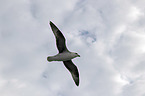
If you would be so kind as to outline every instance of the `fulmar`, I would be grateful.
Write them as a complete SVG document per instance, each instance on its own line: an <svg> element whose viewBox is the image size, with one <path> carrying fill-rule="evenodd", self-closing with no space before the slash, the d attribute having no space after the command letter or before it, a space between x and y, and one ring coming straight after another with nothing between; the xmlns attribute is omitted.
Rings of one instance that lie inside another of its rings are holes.
<svg viewBox="0 0 145 96"><path fill-rule="evenodd" d="M54 34L55 35L57 48L59 52L57 55L47 57L47 59L49 62L54 61L63 61L63 62L65 66L70 72L74 81L77 86L79 86L79 73L77 68L72 61L73 58L80 57L80 56L79 54L74 52L70 52L67 48L65 42L66 41L65 38L62 33L56 26L55 24L50 21L50 25L52 30Z"/></svg>

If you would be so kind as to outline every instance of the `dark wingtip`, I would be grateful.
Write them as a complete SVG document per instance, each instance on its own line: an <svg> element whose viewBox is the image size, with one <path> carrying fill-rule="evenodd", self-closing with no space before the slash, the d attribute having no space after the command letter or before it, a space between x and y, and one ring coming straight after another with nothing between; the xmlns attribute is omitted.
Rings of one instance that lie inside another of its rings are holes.
<svg viewBox="0 0 145 96"><path fill-rule="evenodd" d="M75 81L75 83L78 87L79 85L79 77L77 81Z"/></svg>
<svg viewBox="0 0 145 96"><path fill-rule="evenodd" d="M79 86L79 82L75 84L77 85L78 86Z"/></svg>
<svg viewBox="0 0 145 96"><path fill-rule="evenodd" d="M51 20L49 23L50 25L53 24Z"/></svg>
<svg viewBox="0 0 145 96"><path fill-rule="evenodd" d="M51 20L50 23L49 23L52 29L55 28L57 28L53 22Z"/></svg>
<svg viewBox="0 0 145 96"><path fill-rule="evenodd" d="M76 85L79 86L79 75L77 78L73 78Z"/></svg>

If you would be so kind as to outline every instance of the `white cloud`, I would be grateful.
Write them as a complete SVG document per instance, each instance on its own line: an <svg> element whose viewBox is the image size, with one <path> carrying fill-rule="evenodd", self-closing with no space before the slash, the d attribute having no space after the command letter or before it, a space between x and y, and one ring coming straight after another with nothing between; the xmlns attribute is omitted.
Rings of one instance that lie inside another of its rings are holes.
<svg viewBox="0 0 145 96"><path fill-rule="evenodd" d="M92 96L96 95L101 96L141 96L145 95L144 89L145 59L144 61L145 53L145 48L144 44L145 40L144 25L145 18L144 17L145 13L144 0L133 1L127 0L126 1L116 0L105 1L99 0L60 0L62 1L54 0L25 0L15 1L6 0L4 1L0 1L0 46L1 44L0 53L0 96L67 96ZM76 87L71 77L71 74L64 67L61 62L47 62L47 56L57 54L54 36L48 23L51 19L60 29L64 34L67 40L67 45L70 50L78 52L82 57L74 59L73 62L78 66L80 73L80 86Z"/></svg>

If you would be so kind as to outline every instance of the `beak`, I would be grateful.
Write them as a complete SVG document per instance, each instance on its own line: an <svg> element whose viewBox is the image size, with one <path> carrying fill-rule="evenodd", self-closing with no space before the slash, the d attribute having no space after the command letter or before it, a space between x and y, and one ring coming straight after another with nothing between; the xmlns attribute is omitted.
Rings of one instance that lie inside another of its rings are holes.
<svg viewBox="0 0 145 96"><path fill-rule="evenodd" d="M80 57L80 55L77 56Z"/></svg>

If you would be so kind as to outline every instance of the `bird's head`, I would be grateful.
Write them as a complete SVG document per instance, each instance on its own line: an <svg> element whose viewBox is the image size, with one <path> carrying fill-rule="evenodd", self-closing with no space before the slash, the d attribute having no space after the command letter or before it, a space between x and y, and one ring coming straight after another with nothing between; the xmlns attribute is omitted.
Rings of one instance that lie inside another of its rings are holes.
<svg viewBox="0 0 145 96"><path fill-rule="evenodd" d="M81 56L77 53L75 53L75 57L79 57Z"/></svg>

